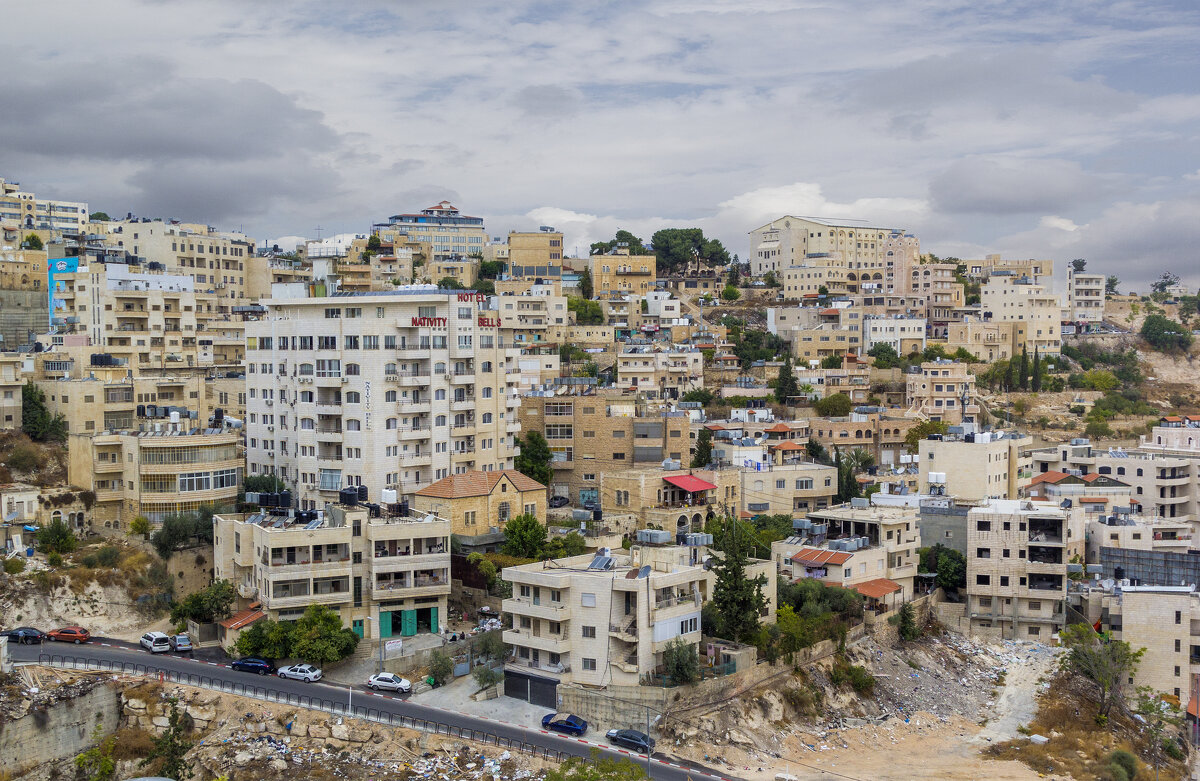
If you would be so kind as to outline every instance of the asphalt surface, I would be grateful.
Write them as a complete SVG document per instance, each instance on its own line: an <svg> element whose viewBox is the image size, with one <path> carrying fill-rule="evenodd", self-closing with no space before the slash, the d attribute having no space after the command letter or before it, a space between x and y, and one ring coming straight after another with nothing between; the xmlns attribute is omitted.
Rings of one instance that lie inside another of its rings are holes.
<svg viewBox="0 0 1200 781"><path fill-rule="evenodd" d="M228 663L168 653L153 655L138 645L105 638L93 638L92 642L79 645L50 642L40 645L9 645L10 658L16 662L48 663L44 655L64 656L91 662L146 665L160 671L210 678L214 682L258 687L277 694L320 699L342 706L366 707L399 717L420 719L497 736L574 756L588 758L596 748L605 756L628 759L645 764L645 755L614 747L606 742L603 735L587 735L591 739L570 737L533 727L524 726L408 701L406 695L373 692L363 686L348 687L321 682L313 683L243 672L229 668ZM736 781L711 769L657 752L650 759L651 778L666 781Z"/></svg>

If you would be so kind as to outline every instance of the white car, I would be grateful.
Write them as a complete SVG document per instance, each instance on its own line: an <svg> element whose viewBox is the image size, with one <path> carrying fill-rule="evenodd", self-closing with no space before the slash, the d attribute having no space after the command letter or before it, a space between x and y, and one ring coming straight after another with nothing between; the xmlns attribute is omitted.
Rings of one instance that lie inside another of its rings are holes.
<svg viewBox="0 0 1200 781"><path fill-rule="evenodd" d="M280 668L277 673L278 677L283 678L288 678L312 682L319 681L322 676L322 671L318 668L310 664L297 664Z"/></svg>
<svg viewBox="0 0 1200 781"><path fill-rule="evenodd" d="M171 647L169 638L165 633L152 631L144 634L140 639L140 645L152 653L164 653L170 651Z"/></svg>
<svg viewBox="0 0 1200 781"><path fill-rule="evenodd" d="M371 676L366 685L372 690L379 689L396 691L402 693L407 693L411 692L411 683L408 679L389 673L384 672Z"/></svg>

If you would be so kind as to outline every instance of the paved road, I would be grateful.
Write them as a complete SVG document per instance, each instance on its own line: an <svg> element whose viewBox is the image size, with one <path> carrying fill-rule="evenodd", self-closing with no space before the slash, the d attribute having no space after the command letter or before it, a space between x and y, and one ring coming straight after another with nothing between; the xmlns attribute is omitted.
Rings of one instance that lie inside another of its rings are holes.
<svg viewBox="0 0 1200 781"><path fill-rule="evenodd" d="M46 655L64 656L99 664L136 664L151 667L153 671L205 677L207 684L257 687L272 694L291 696L293 705L305 707L307 700L319 700L328 707L331 703L343 708L352 704L354 708L368 707L373 711L398 717L421 719L454 727L498 736L506 740L524 743L574 756L589 757L595 747L604 755L644 762L645 756L615 748L607 743L568 737L542 730L407 701L405 697L372 692L364 687L345 687L322 682L312 683L242 672L231 669L225 664L170 654L151 655L139 646L120 641L96 637L91 644L71 645L49 642L44 645L9 645L10 657L17 662L47 662ZM708 768L683 762L657 753L650 759L652 779L664 781L734 781Z"/></svg>

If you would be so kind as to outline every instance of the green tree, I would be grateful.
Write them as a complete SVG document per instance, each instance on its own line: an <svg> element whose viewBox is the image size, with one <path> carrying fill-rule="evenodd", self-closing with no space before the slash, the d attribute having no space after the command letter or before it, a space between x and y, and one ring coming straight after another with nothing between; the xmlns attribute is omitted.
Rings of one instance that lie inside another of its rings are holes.
<svg viewBox="0 0 1200 781"><path fill-rule="evenodd" d="M1164 749L1172 739L1166 736L1168 729L1177 730L1184 722L1182 713L1163 699L1161 695L1152 688L1147 686L1137 687L1135 712L1143 721L1145 730L1149 738L1149 751L1157 779L1160 765L1165 760ZM1136 759L1126 751L1120 761L1124 765L1132 764L1132 768L1127 768L1130 780L1136 777Z"/></svg>
<svg viewBox="0 0 1200 781"><path fill-rule="evenodd" d="M447 276L438 281L438 287L442 289L453 290L460 290L465 289L464 285L457 279L451 276Z"/></svg>
<svg viewBox="0 0 1200 781"><path fill-rule="evenodd" d="M382 241L378 234L372 234L367 241L367 250L374 252L380 252L382 245Z"/></svg>
<svg viewBox="0 0 1200 781"><path fill-rule="evenodd" d="M142 536L144 539L150 534L151 526L149 519L143 515L139 515L133 519L130 525L130 534Z"/></svg>
<svg viewBox="0 0 1200 781"><path fill-rule="evenodd" d="M504 263L501 261L480 261L478 275L481 279L492 280L497 279L504 270Z"/></svg>
<svg viewBox="0 0 1200 781"><path fill-rule="evenodd" d="M304 614L297 620L293 631L291 655L318 666L331 664L345 658L353 653L359 641L358 634L343 625L340 614L324 605L311 604L306 609Z"/></svg>
<svg viewBox="0 0 1200 781"><path fill-rule="evenodd" d="M103 211L97 211L89 214L89 220L94 222L99 221L110 221L111 219L107 213Z"/></svg>
<svg viewBox="0 0 1200 781"><path fill-rule="evenodd" d="M199 591L190 594L181 601L173 605L171 611L171 621L175 623L190 620L200 623L208 623L229 617L236 599L236 592L232 583L220 578Z"/></svg>
<svg viewBox="0 0 1200 781"><path fill-rule="evenodd" d="M822 417L844 417L850 414L853 405L849 396L843 393L836 393L817 400L813 405L815 411Z"/></svg>
<svg viewBox="0 0 1200 781"><path fill-rule="evenodd" d="M598 749L592 748L590 758L572 757L556 765L546 773L545 781L639 781L647 776L641 766L629 759L602 757Z"/></svg>
<svg viewBox="0 0 1200 781"><path fill-rule="evenodd" d="M67 433L67 424L64 415L52 415L46 405L44 392L30 381L22 387L22 429L31 439L41 442L55 442L65 440Z"/></svg>
<svg viewBox="0 0 1200 781"><path fill-rule="evenodd" d="M958 551L947 548L937 557L937 585L947 591L958 591L965 588L967 572L966 560Z"/></svg>
<svg viewBox="0 0 1200 781"><path fill-rule="evenodd" d="M663 652L663 665L665 673L675 684L684 685L692 683L699 679L700 675L699 661L696 643L688 643L677 637L669 642Z"/></svg>
<svg viewBox="0 0 1200 781"><path fill-rule="evenodd" d="M484 279L480 279L475 282L474 288L476 291L484 295L491 296L496 294L495 286L492 280Z"/></svg>
<svg viewBox="0 0 1200 781"><path fill-rule="evenodd" d="M835 461L834 465L838 472L838 488L834 498L837 503L848 503L851 499L858 498L861 494L860 487L853 471L852 465L848 459L844 459L839 451L835 451Z"/></svg>
<svg viewBox="0 0 1200 781"><path fill-rule="evenodd" d="M742 277L739 264L732 263L729 265L726 285L737 287L741 285Z"/></svg>
<svg viewBox="0 0 1200 781"><path fill-rule="evenodd" d="M431 653L429 665L430 675L434 680L437 685L444 685L449 679L453 672L454 663L451 657L447 654L439 650L436 650Z"/></svg>
<svg viewBox="0 0 1200 781"><path fill-rule="evenodd" d="M1088 681L1092 685L1094 698L1099 706L1099 718L1106 721L1114 705L1122 700L1125 681L1133 676L1146 649L1133 650L1129 643L1099 634L1090 626L1083 624L1074 624L1063 629L1060 635L1061 643L1067 650L1062 664L1067 671Z"/></svg>
<svg viewBox="0 0 1200 781"><path fill-rule="evenodd" d="M726 301L733 301L737 300L741 297L741 293L739 289L730 285L726 285L720 294L722 299Z"/></svg>
<svg viewBox="0 0 1200 781"><path fill-rule="evenodd" d="M139 766L143 768L156 763L156 772L160 775L179 781L192 778L194 774L193 770L185 755L194 744L186 740L189 719L184 712L180 711L177 698L171 697L170 702L169 724L162 734L155 738L153 748Z"/></svg>
<svg viewBox="0 0 1200 781"><path fill-rule="evenodd" d="M706 428L702 428L697 436L695 452L689 465L692 469L702 468L707 466L712 460L712 432Z"/></svg>
<svg viewBox="0 0 1200 781"><path fill-rule="evenodd" d="M767 579L762 574L752 579L747 577L748 549L752 542L741 532L733 519L727 517L723 525L733 530L723 536L721 554L713 569L716 575L712 601L722 637L739 642L747 641L757 633L760 623L760 613L766 608L766 598L762 591Z"/></svg>
<svg viewBox="0 0 1200 781"><path fill-rule="evenodd" d="M1160 314L1151 314L1144 320L1140 332L1141 337L1155 349L1166 352L1177 350L1187 350L1191 346L1193 339L1192 335L1183 325Z"/></svg>
<svg viewBox="0 0 1200 781"><path fill-rule="evenodd" d="M581 296L585 299L591 300L594 296L594 287L592 277L589 269L584 268L580 275L579 285Z"/></svg>
<svg viewBox="0 0 1200 781"><path fill-rule="evenodd" d="M285 490L287 486L282 479L275 475L263 474L265 475L246 475L243 481L243 491L260 493L265 492L279 492Z"/></svg>
<svg viewBox="0 0 1200 781"><path fill-rule="evenodd" d="M905 445L909 453L916 455L919 451L919 442L931 435L948 433L949 425L942 421L930 421L921 421L906 432Z"/></svg>
<svg viewBox="0 0 1200 781"><path fill-rule="evenodd" d="M486 664L475 666L472 675L480 691L487 689L498 684L503 681L503 673Z"/></svg>
<svg viewBox="0 0 1200 781"><path fill-rule="evenodd" d="M1076 273L1084 273L1087 264L1087 260L1082 258L1076 258L1071 261L1072 270Z"/></svg>
<svg viewBox="0 0 1200 781"><path fill-rule="evenodd" d="M1180 277L1172 271L1164 271L1156 281L1152 283L1151 288L1154 293L1166 294L1168 289L1180 283Z"/></svg>
<svg viewBox="0 0 1200 781"><path fill-rule="evenodd" d="M508 555L529 559L537 559L541 557L542 551L546 544L547 534L546 528L535 516L528 514L521 514L510 519L504 526L505 541L502 548L502 552Z"/></svg>
<svg viewBox="0 0 1200 781"><path fill-rule="evenodd" d="M523 474L540 483L544 486L549 485L552 475L551 463L553 456L545 437L539 431L528 431L520 442L521 452L514 460L515 468Z"/></svg>
<svg viewBox="0 0 1200 781"><path fill-rule="evenodd" d="M600 325L604 323L603 312L599 302L589 300L585 298L570 296L568 300L568 310L576 314L576 323L580 325Z"/></svg>
<svg viewBox="0 0 1200 781"><path fill-rule="evenodd" d="M1027 348L1023 346L1019 367L1019 386L1021 390L1028 390L1029 386L1030 368Z"/></svg>
<svg viewBox="0 0 1200 781"><path fill-rule="evenodd" d="M874 366L881 369L889 369L901 366L902 361L896 350L890 344L882 343L875 344L867 354L875 359Z"/></svg>
<svg viewBox="0 0 1200 781"><path fill-rule="evenodd" d="M1035 352L1032 366L1031 389L1034 392L1040 392L1042 385L1042 367L1039 348L1035 348Z"/></svg>
<svg viewBox="0 0 1200 781"><path fill-rule="evenodd" d="M70 528L60 517L39 529L37 536L38 547L44 552L62 554L69 553L77 548L78 542Z"/></svg>
<svg viewBox="0 0 1200 781"><path fill-rule="evenodd" d="M786 357L779 369L775 387L775 396L781 403L789 404L792 398L800 395L799 387L790 357Z"/></svg>
<svg viewBox="0 0 1200 781"><path fill-rule="evenodd" d="M608 242L595 242L590 245L590 254L605 254L619 248L627 250L630 255L646 255L651 253L643 246L642 239L626 230L621 229L615 232L614 239Z"/></svg>
<svg viewBox="0 0 1200 781"><path fill-rule="evenodd" d="M1117 295L1120 282L1120 279L1115 275L1107 275L1105 283L1105 295Z"/></svg>
<svg viewBox="0 0 1200 781"><path fill-rule="evenodd" d="M102 724L97 723L92 735L93 747L76 756L74 763L77 769L77 778L83 781L112 781L116 775L116 764L112 754L117 740L115 736L104 737Z"/></svg>
<svg viewBox="0 0 1200 781"><path fill-rule="evenodd" d="M672 272L685 269L697 260L708 266L726 266L730 261L730 256L719 240L705 238L700 228L669 228L657 231L653 234L652 241L653 250L657 257L657 265L660 271Z"/></svg>
<svg viewBox="0 0 1200 781"><path fill-rule="evenodd" d="M22 243L32 250L41 250L45 248L42 241L38 235L34 233L29 233L25 237Z"/></svg>
<svg viewBox="0 0 1200 781"><path fill-rule="evenodd" d="M820 366L826 369L838 369L842 367L844 361L843 356L837 354L826 356L821 359Z"/></svg>
<svg viewBox="0 0 1200 781"><path fill-rule="evenodd" d="M775 271L768 271L763 276L762 282L763 281L765 287L775 288L783 286L778 281L774 272Z"/></svg>
<svg viewBox="0 0 1200 781"><path fill-rule="evenodd" d="M824 446L817 440L810 437L806 444L806 454L813 462L824 464L830 464L828 452Z"/></svg>
<svg viewBox="0 0 1200 781"><path fill-rule="evenodd" d="M898 617L898 634L901 640L908 641L912 641L917 639L922 635L921 628L916 624L915 617L915 612L911 602L905 602L900 609Z"/></svg>
<svg viewBox="0 0 1200 781"><path fill-rule="evenodd" d="M259 657L270 660L290 658L294 655L292 651L294 636L295 622L285 621L276 621L264 618L257 621L241 632L235 644L234 649L238 655Z"/></svg>
<svg viewBox="0 0 1200 781"><path fill-rule="evenodd" d="M549 559L558 559L581 555L587 551L587 542L583 536L577 532L571 532L565 535L556 535L546 544L539 557L544 560Z"/></svg>

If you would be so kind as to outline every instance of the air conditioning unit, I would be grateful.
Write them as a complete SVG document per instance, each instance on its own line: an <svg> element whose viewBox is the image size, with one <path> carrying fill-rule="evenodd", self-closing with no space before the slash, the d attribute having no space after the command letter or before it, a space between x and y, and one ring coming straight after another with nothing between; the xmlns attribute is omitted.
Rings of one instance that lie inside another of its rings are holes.
<svg viewBox="0 0 1200 781"><path fill-rule="evenodd" d="M274 425L270 425L267 427L268 431L269 432L273 432L276 430L275 429Z"/></svg>
<svg viewBox="0 0 1200 781"><path fill-rule="evenodd" d="M315 491L319 488L317 484L305 484L305 489L308 491Z"/></svg>
<svg viewBox="0 0 1200 781"><path fill-rule="evenodd" d="M273 400L269 399L266 399L265 402L266 406L270 407L273 406Z"/></svg>
<svg viewBox="0 0 1200 781"><path fill-rule="evenodd" d="M347 384L349 381L349 377L344 377L344 375L341 379L342 384Z"/></svg>

